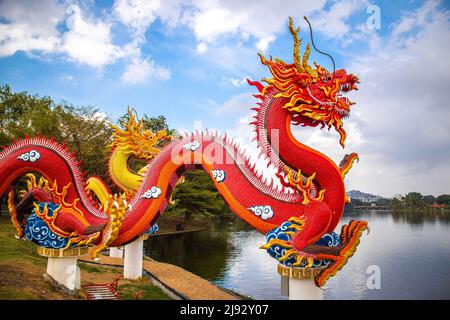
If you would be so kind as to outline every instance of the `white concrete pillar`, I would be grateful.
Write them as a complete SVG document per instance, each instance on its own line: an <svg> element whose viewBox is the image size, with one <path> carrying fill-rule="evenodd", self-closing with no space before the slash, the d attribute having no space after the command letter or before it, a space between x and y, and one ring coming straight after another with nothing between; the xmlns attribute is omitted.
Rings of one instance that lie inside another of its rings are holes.
<svg viewBox="0 0 450 320"><path fill-rule="evenodd" d="M121 258L123 258L124 251L123 247L111 247L110 250L110 257Z"/></svg>
<svg viewBox="0 0 450 320"><path fill-rule="evenodd" d="M316 286L313 279L303 279L289 278L289 300L323 300L323 289Z"/></svg>
<svg viewBox="0 0 450 320"><path fill-rule="evenodd" d="M323 300L323 290L315 285L314 278L321 270L317 268L301 268L289 267L279 264L277 268L281 278L281 294L289 297L289 300Z"/></svg>
<svg viewBox="0 0 450 320"><path fill-rule="evenodd" d="M124 271L124 279L137 279L142 277L143 259L143 240L144 239L140 238L135 241L129 244L125 245Z"/></svg>
<svg viewBox="0 0 450 320"><path fill-rule="evenodd" d="M77 265L77 257L48 257L47 268L47 274L51 276L55 281L65 286L70 290L80 289L80 271Z"/></svg>

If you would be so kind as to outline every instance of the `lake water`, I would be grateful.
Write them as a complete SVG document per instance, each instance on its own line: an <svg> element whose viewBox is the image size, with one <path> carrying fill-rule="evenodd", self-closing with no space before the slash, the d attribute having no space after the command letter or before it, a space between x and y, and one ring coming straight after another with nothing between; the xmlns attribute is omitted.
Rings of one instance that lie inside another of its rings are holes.
<svg viewBox="0 0 450 320"><path fill-rule="evenodd" d="M413 212L409 213L369 212L346 213L341 220L345 224L351 219L368 221L371 234L364 233L355 254L338 274L327 282L323 299L450 299L450 215L439 211L433 214ZM240 223L230 223L206 231L150 238L146 241L145 250L147 255L159 261L175 264L221 286L256 299L287 299L280 295L280 277L276 270L277 263L263 250L257 248L265 242L264 236ZM381 273L381 289L368 289L366 282L370 275L367 270L371 265L379 266Z"/></svg>

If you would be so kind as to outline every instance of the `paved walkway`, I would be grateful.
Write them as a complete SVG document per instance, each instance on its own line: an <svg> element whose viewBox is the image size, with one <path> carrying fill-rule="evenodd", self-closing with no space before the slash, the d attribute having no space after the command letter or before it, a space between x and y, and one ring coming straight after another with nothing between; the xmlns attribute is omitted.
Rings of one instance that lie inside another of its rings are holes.
<svg viewBox="0 0 450 320"><path fill-rule="evenodd" d="M144 259L143 264L144 270L148 272L154 277L168 287L190 300L237 300L238 298L226 292L205 279L197 276L192 273L174 265ZM91 260L88 255L83 255L78 260L93 263L119 266L123 266L123 258L115 258L101 255L98 261Z"/></svg>

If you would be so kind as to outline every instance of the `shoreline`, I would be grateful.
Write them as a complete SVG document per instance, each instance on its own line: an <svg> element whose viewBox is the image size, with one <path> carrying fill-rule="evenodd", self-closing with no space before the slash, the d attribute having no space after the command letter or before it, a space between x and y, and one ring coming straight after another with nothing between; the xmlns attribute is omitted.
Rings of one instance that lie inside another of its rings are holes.
<svg viewBox="0 0 450 320"><path fill-rule="evenodd" d="M227 289L225 290L207 280L200 277L182 268L175 265L156 261L149 257L145 256L143 263L143 270L149 274L152 280L158 282L164 286L166 290L172 291L173 294L184 300L239 300L243 297L235 293L231 294L232 291ZM102 255L98 261L91 260L88 254L78 258L79 261L98 265L105 265L123 268L123 258L115 258Z"/></svg>

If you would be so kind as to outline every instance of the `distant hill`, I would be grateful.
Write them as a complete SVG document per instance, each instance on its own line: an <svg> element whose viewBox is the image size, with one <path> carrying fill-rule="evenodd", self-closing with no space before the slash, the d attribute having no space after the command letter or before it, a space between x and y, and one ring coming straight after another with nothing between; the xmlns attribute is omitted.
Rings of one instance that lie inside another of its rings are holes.
<svg viewBox="0 0 450 320"><path fill-rule="evenodd" d="M348 196L352 199L361 200L359 201L366 202L372 202L382 198L381 197L376 195L371 194L362 192L357 190L352 190L348 192L347 191Z"/></svg>

